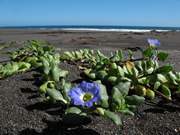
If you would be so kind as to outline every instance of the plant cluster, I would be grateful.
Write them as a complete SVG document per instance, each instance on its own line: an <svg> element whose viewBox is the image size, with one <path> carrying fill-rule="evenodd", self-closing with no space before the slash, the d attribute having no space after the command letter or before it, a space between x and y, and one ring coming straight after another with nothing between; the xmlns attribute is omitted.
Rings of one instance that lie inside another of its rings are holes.
<svg viewBox="0 0 180 135"><path fill-rule="evenodd" d="M160 43L157 39L148 39L149 45L145 50L141 49L140 52L142 57L136 59L135 56L131 50L126 51L118 50L108 57L99 51L84 49L77 51L73 51L71 52L67 51L61 54L55 53L54 48L42 42L36 41L28 41L26 46L10 53L11 58L11 62L0 66L0 73L1 79L19 72L23 72L33 68L41 74L41 84L39 91L42 96L49 101L54 102L59 102L65 106L64 115L66 119L70 116L76 116L76 118L84 117L90 114L96 114L111 119L116 125L123 125L120 116L121 113L133 115L138 105L144 102L144 100L153 100L156 96L161 97L168 101L172 101L172 93L180 91L180 73L174 71L172 66L168 64L160 66L158 61L166 61L168 54L157 49ZM82 70L82 82L78 84L68 82L66 78L69 72L61 69L59 66L60 62L64 62L66 61L80 64L79 68ZM126 56L123 54L129 54Z"/></svg>

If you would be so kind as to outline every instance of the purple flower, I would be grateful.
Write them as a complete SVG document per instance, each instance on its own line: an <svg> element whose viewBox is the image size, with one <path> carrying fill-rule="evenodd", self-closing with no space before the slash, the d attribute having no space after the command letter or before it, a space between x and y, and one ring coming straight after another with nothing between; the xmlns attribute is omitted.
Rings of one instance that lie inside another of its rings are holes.
<svg viewBox="0 0 180 135"><path fill-rule="evenodd" d="M78 85L79 86L74 87L69 91L68 95L71 99L72 104L81 106L85 107L83 106L89 107L89 108L93 106L94 103L99 101L100 99L100 93L99 95L100 88L98 84L94 83L89 83L84 81L82 82Z"/></svg>
<svg viewBox="0 0 180 135"><path fill-rule="evenodd" d="M147 40L150 46L155 47L161 46L160 45L160 41L157 39L148 38Z"/></svg>

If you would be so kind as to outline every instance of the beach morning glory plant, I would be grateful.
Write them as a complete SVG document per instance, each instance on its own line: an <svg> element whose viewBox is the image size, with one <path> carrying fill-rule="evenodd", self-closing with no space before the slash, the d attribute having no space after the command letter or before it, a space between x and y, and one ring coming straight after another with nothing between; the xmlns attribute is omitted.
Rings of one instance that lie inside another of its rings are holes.
<svg viewBox="0 0 180 135"><path fill-rule="evenodd" d="M95 83L91 83L83 81L84 82L81 82L78 86L74 87L69 91L68 95L70 98L73 105L82 106L82 107L86 107L90 108L91 107L100 100L100 89L99 85Z"/></svg>
<svg viewBox="0 0 180 135"><path fill-rule="evenodd" d="M158 39L148 38L147 40L150 46L155 47L159 47L160 45L160 41Z"/></svg>

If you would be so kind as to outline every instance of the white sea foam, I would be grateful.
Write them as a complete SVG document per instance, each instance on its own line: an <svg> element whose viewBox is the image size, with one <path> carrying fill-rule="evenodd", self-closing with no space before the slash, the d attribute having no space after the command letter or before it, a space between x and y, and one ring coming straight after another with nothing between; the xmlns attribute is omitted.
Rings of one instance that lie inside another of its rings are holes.
<svg viewBox="0 0 180 135"><path fill-rule="evenodd" d="M89 28L59 28L62 30L69 30L70 32L70 30L74 31L72 30L77 31L95 31L110 32L150 32L153 30L147 29L103 29ZM154 31L161 32L166 32L171 30L158 30L160 29Z"/></svg>

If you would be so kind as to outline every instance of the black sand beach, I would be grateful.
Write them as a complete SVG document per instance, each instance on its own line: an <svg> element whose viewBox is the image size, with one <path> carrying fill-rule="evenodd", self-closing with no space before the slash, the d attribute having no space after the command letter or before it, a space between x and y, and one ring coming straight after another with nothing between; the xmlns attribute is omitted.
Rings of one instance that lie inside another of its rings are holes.
<svg viewBox="0 0 180 135"><path fill-rule="evenodd" d="M146 103L139 107L135 116L136 117L128 116L124 116L124 124L122 129L104 118L100 118L97 116L93 116L90 123L80 127L67 128L61 120L61 109L59 106L55 105L51 107L44 103L37 92L38 88L34 83L33 76L37 73L33 72L29 72L13 76L0 81L0 135L62 135L60 134L69 135L121 135L119 134L128 135L176 135L180 134L180 100L175 103L177 104L158 105L150 105ZM99 49L106 53L119 49L137 47L145 48L147 45L147 38L158 38L161 42L160 50L168 51L170 55L166 63L170 63L173 64L176 70L180 72L180 32L151 32L147 33L127 32L110 32L76 31L49 30L23 29L0 29L0 47L4 46L8 42L14 42L11 46L0 50L0 61L8 60L4 52L15 49L22 46L22 41L34 39L47 41L56 47L58 51L71 50L75 50L84 48L95 49ZM69 70L71 74L68 80L72 81L79 78L79 72L76 66L65 64L61 64L62 68Z"/></svg>

